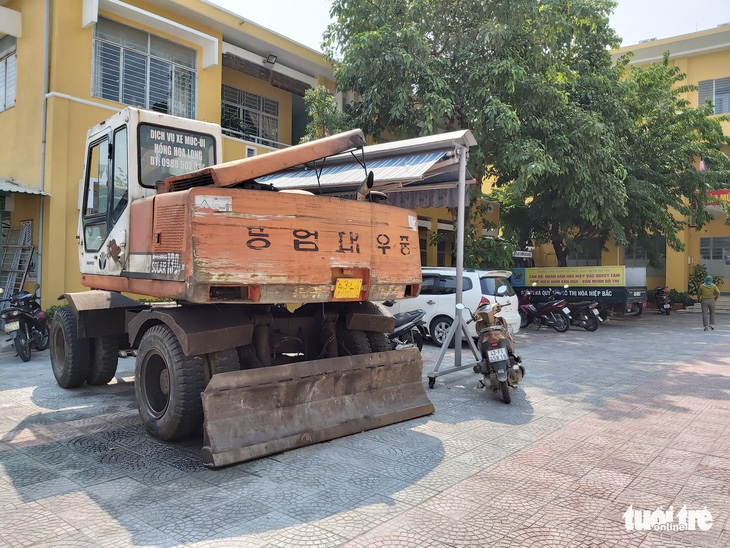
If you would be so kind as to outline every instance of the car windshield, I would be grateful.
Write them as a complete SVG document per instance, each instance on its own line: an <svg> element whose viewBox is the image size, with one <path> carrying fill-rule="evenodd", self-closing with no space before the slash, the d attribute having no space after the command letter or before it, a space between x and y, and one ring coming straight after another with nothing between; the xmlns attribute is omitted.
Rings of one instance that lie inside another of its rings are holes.
<svg viewBox="0 0 730 548"><path fill-rule="evenodd" d="M503 296L514 296L515 293L507 278L501 277L480 277L481 292L485 295L497 295L497 289L505 285L507 289Z"/></svg>

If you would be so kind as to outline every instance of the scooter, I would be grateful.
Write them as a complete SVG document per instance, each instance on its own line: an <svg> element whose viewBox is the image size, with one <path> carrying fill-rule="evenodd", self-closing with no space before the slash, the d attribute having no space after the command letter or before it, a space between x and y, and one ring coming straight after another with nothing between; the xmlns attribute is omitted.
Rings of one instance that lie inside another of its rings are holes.
<svg viewBox="0 0 730 548"><path fill-rule="evenodd" d="M476 328L478 335L477 343L481 354L481 359L473 369L475 373L481 373L483 377L479 384L483 387L488 384L493 391L500 391L504 402L508 405L511 401L510 387L515 388L520 381L524 378L525 370L521 363L523 359L514 353L514 341L509 333L505 319L494 316L504 307L498 304L492 304L487 301L482 303L472 315L471 321L476 321ZM507 290L504 286L499 289Z"/></svg>
<svg viewBox="0 0 730 548"><path fill-rule="evenodd" d="M659 287L654 290L654 294L655 300L656 305L660 314L664 314L669 315L671 311L671 303L669 295L670 289L666 286L662 286L664 287Z"/></svg>
<svg viewBox="0 0 730 548"><path fill-rule="evenodd" d="M571 325L583 328L588 331L596 331L603 320L598 310L598 303L595 301L579 301L577 302L568 302L566 306L570 309L571 315Z"/></svg>
<svg viewBox="0 0 730 548"><path fill-rule="evenodd" d="M10 306L0 312L0 318L4 323L4 332L9 333L19 357L25 362L29 361L31 356L31 348L41 351L48 348L50 341L50 333L47 321L48 315L41 307L37 300L37 292L41 285L36 284L35 293L30 293L22 291L0 302L10 302Z"/></svg>
<svg viewBox="0 0 730 548"><path fill-rule="evenodd" d="M526 328L531 322L539 328L543 326L549 326L559 332L564 332L569 329L571 320L571 312L567 305L567 301L562 296L562 290L553 291L550 296L548 302L532 303L531 296L534 294L532 290L526 290L522 292L519 301L519 312L521 320L521 328Z"/></svg>
<svg viewBox="0 0 730 548"><path fill-rule="evenodd" d="M395 331L387 336L393 350L415 347L421 350L427 335L424 318L426 312L420 308L412 311L394 314L395 322ZM395 301L387 301L382 304L388 306L392 306Z"/></svg>

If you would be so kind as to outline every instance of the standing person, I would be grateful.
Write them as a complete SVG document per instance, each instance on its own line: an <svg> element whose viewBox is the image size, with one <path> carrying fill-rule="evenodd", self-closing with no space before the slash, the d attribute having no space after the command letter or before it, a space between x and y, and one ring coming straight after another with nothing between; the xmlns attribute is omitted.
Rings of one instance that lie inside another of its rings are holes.
<svg viewBox="0 0 730 548"><path fill-rule="evenodd" d="M697 293L697 299L701 304L702 318L705 332L709 329L714 330L714 326L715 304L720 295L720 291L713 281L713 278L710 274L705 277L704 283L699 286Z"/></svg>

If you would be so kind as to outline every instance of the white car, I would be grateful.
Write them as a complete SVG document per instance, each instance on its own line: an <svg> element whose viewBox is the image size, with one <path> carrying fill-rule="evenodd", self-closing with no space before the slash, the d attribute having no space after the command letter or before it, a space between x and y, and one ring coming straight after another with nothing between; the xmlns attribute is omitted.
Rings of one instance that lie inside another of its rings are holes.
<svg viewBox="0 0 730 548"><path fill-rule="evenodd" d="M424 318L430 338L435 344L442 346L453 322L455 310L456 268L438 267L422 267L422 287L419 297L397 301L390 309L393 314L419 309L424 310L426 314ZM483 299L498 303L504 307L497 315L507 321L510 333L517 333L520 328L520 318L518 310L518 299L508 280L512 273L506 270L487 270L464 269L463 276L463 303L465 307L474 312ZM467 324L467 329L473 338L477 337L475 322ZM497 289L503 285L508 288L504 296L497 296ZM469 319L466 309L464 319Z"/></svg>

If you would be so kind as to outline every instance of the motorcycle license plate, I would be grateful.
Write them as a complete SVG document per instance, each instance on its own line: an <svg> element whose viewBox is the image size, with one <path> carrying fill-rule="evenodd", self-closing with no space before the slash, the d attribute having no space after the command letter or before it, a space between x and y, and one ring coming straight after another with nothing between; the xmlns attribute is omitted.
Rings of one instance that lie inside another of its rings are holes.
<svg viewBox="0 0 730 548"><path fill-rule="evenodd" d="M507 360L508 358L507 350L504 348L498 348L487 351L487 355L490 362L494 362Z"/></svg>
<svg viewBox="0 0 730 548"><path fill-rule="evenodd" d="M362 285L362 279L346 278L339 278L336 283L334 293L334 299L353 298L357 298L360 296Z"/></svg>
<svg viewBox="0 0 730 548"><path fill-rule="evenodd" d="M671 305L667 303L668 304L664 304L663 307L666 308L671 308Z"/></svg>
<svg viewBox="0 0 730 548"><path fill-rule="evenodd" d="M5 324L5 332L11 332L16 331L20 329L20 325L19 321L13 321Z"/></svg>
<svg viewBox="0 0 730 548"><path fill-rule="evenodd" d="M567 307L563 307L562 309L565 314L570 314L570 309Z"/></svg>
<svg viewBox="0 0 730 548"><path fill-rule="evenodd" d="M600 315L597 309L592 309L593 314L597 316L601 316Z"/></svg>

